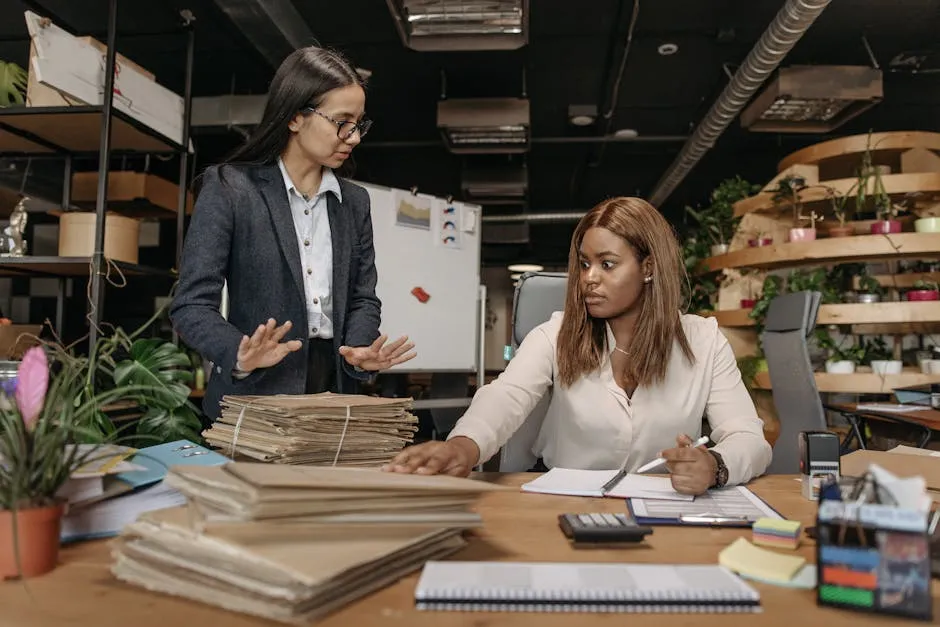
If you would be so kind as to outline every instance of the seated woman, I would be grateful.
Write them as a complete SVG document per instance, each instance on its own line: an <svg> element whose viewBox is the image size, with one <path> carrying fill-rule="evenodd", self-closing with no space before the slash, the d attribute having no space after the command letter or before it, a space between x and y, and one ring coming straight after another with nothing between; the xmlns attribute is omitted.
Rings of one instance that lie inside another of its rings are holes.
<svg viewBox="0 0 940 627"><path fill-rule="evenodd" d="M713 487L743 483L763 473L771 460L771 450L731 349L714 318L681 314L687 277L675 233L657 209L639 198L617 198L601 202L581 219L572 237L565 308L529 333L501 376L480 390L445 442L430 442L406 448L384 468L392 472L467 476L474 466L492 457L520 426L546 392L553 395L533 451L549 466L577 469L635 469L663 454L676 491L698 495ZM703 416L707 416L715 446L710 449L689 447L700 434Z"/></svg>

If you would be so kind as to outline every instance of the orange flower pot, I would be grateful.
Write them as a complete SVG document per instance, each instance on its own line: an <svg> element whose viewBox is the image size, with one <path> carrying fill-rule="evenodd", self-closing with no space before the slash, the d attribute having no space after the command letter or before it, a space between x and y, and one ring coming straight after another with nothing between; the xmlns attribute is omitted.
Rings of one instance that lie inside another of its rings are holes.
<svg viewBox="0 0 940 627"><path fill-rule="evenodd" d="M13 512L8 510L0 510L0 579L36 577L51 571L56 567L59 553L61 522L65 507L64 502L51 506L25 509L16 511L17 525L17 534L20 562L18 567L13 534Z"/></svg>

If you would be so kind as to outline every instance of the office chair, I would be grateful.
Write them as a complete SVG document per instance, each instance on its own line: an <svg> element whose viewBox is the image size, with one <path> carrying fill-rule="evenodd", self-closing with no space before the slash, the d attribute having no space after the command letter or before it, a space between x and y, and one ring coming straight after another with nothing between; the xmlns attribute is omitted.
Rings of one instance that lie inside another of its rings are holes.
<svg viewBox="0 0 940 627"><path fill-rule="evenodd" d="M798 434L802 431L815 430L827 430L826 414L818 391L807 345L807 338L814 330L821 297L819 292L804 291L776 297L770 304L762 337L763 352L766 358L771 382L773 399L780 421L780 434L774 445L772 462L767 470L767 474L795 474L799 472Z"/></svg>
<svg viewBox="0 0 940 627"><path fill-rule="evenodd" d="M514 295L512 321L511 345L514 351L530 331L540 324L549 320L554 312L563 311L567 284L567 273L526 273L519 279ZM549 390L532 411L522 425L502 448L499 454L499 472L520 472L530 470L538 461L533 449L551 400L551 390Z"/></svg>

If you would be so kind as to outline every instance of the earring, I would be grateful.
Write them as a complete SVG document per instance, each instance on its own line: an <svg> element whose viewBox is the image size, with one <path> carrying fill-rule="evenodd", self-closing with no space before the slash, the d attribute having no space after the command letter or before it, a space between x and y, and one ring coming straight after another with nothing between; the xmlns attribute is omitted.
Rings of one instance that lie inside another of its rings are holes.
<svg viewBox="0 0 940 627"><path fill-rule="evenodd" d="M652 280L652 276L646 276L643 281L645 282L643 283L650 283Z"/></svg>

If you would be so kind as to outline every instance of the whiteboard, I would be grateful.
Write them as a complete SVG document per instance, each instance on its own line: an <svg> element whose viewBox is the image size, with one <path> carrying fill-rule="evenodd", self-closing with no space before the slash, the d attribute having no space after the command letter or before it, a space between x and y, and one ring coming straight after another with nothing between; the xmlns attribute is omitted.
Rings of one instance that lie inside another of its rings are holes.
<svg viewBox="0 0 940 627"><path fill-rule="evenodd" d="M448 204L445 199L358 182L370 194L378 282L377 295L381 301L381 331L393 339L406 334L415 344L417 357L392 369L401 372L432 371L476 371L480 351L480 296L481 207L455 201ZM414 294L415 288L421 288L429 297L424 303Z"/></svg>

